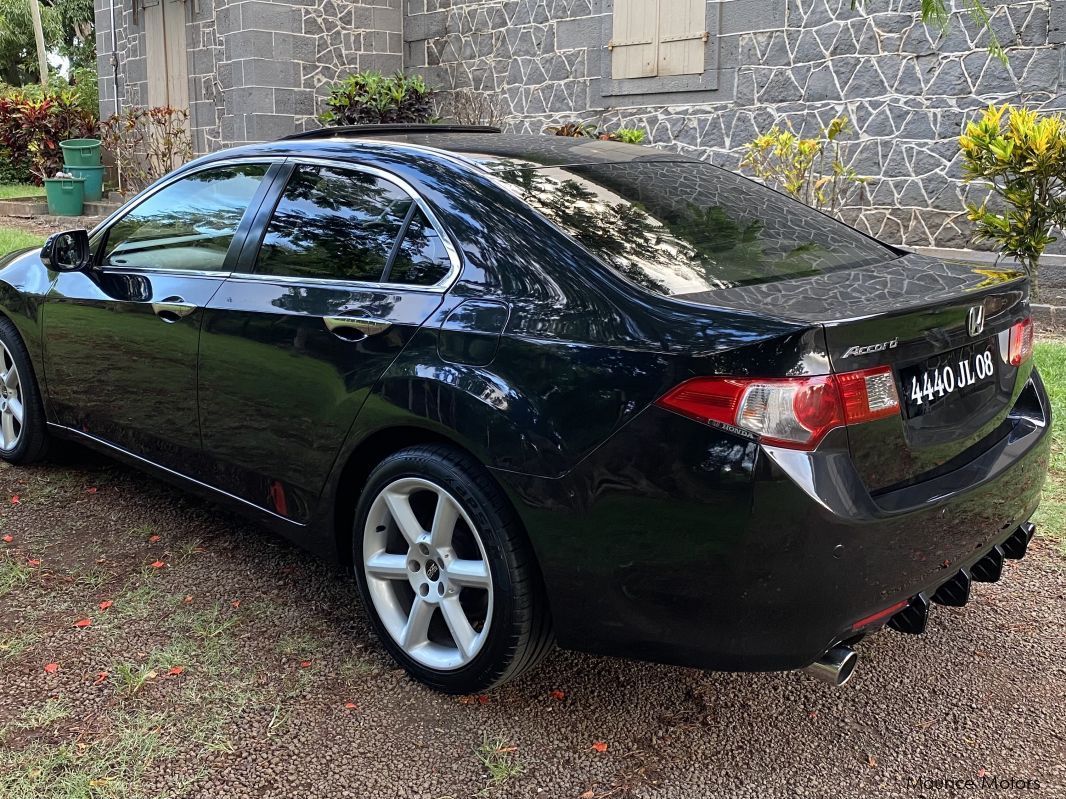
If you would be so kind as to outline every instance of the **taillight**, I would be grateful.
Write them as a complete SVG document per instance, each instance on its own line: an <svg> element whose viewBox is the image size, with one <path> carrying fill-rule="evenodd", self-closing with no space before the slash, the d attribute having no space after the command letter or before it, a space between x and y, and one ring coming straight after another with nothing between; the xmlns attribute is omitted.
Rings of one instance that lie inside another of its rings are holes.
<svg viewBox="0 0 1066 799"><path fill-rule="evenodd" d="M1031 317L1013 325L1010 332L1009 353L1009 363L1014 366L1019 366L1032 357L1034 340L1034 326Z"/></svg>
<svg viewBox="0 0 1066 799"><path fill-rule="evenodd" d="M704 422L712 421L740 428L755 434L765 443L799 449L813 449L831 429L847 424L857 424L897 414L900 406L893 375L889 366L874 369L834 375L796 378L756 378L720 377L695 378L681 384L658 400L657 404Z"/></svg>

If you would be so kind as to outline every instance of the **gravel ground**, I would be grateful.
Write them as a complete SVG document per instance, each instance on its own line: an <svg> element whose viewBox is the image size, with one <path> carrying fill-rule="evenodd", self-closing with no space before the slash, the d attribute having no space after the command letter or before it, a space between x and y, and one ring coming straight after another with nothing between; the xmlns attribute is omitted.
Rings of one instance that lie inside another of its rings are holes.
<svg viewBox="0 0 1066 799"><path fill-rule="evenodd" d="M207 504L94 455L77 452L65 466L28 469L0 466L0 796L9 799L65 797L458 797L644 797L945 796L955 792L915 786L913 779L1029 780L1031 796L1066 796L1066 560L1038 539L1026 560L1010 563L1002 583L980 586L966 609L935 608L927 635L912 638L887 631L859 645L862 662L853 682L839 690L797 674L727 675L556 652L534 674L483 697L444 697L418 686L390 664L372 638L351 582L345 574Z"/></svg>

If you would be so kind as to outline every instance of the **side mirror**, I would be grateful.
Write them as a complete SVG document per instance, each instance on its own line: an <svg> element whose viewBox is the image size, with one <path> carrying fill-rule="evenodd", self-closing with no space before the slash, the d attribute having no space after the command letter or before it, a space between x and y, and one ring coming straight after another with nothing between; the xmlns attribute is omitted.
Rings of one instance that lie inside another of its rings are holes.
<svg viewBox="0 0 1066 799"><path fill-rule="evenodd" d="M42 248L40 257L45 266L51 270L63 272L81 271L89 267L91 260L91 255L88 232L82 229L56 233L49 237Z"/></svg>

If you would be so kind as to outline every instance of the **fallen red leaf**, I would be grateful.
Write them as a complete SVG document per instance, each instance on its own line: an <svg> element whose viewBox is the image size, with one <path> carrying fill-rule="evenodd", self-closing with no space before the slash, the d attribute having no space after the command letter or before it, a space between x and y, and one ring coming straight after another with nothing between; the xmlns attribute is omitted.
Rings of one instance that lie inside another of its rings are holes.
<svg viewBox="0 0 1066 799"><path fill-rule="evenodd" d="M878 762L875 756L871 754L872 755L868 755L868 766L871 768L875 768L878 766Z"/></svg>
<svg viewBox="0 0 1066 799"><path fill-rule="evenodd" d="M41 561L38 559L32 559L32 558L27 560L28 565L32 567L36 567L41 565Z"/></svg>
<svg viewBox="0 0 1066 799"><path fill-rule="evenodd" d="M98 606L101 611L105 611L111 607L112 607L113 603L111 600L107 600L99 602Z"/></svg>
<svg viewBox="0 0 1066 799"><path fill-rule="evenodd" d="M480 704L487 704L491 701L487 695L478 695L475 700Z"/></svg>
<svg viewBox="0 0 1066 799"><path fill-rule="evenodd" d="M309 660L304 660L306 661L301 661L299 665L300 665L301 668L307 668L311 666L313 661Z"/></svg>
<svg viewBox="0 0 1066 799"><path fill-rule="evenodd" d="M235 609L237 609L240 607L241 601L240 599L236 599L231 601L231 607Z"/></svg>
<svg viewBox="0 0 1066 799"><path fill-rule="evenodd" d="M161 536L157 534L153 534L148 538L148 542L151 543L155 543L161 540Z"/></svg>
<svg viewBox="0 0 1066 799"><path fill-rule="evenodd" d="M18 495L13 495L10 500L12 505L19 504L20 502L20 496Z"/></svg>
<svg viewBox="0 0 1066 799"><path fill-rule="evenodd" d="M102 671L98 673L96 678L93 683L95 685L99 685L103 682L109 677L109 673L105 671Z"/></svg>
<svg viewBox="0 0 1066 799"><path fill-rule="evenodd" d="M177 676L183 673L184 667L179 665L178 666L174 666L169 669L168 674L172 676Z"/></svg>
<svg viewBox="0 0 1066 799"><path fill-rule="evenodd" d="M556 689L550 692L550 697L557 701L562 701L565 697L565 693L561 690Z"/></svg>
<svg viewBox="0 0 1066 799"><path fill-rule="evenodd" d="M2 539L4 543L10 543L13 541L13 537L9 534L5 535L4 535Z"/></svg>
<svg viewBox="0 0 1066 799"><path fill-rule="evenodd" d="M982 767L977 770L977 775L979 778L983 778L987 775L987 771L984 767Z"/></svg>
<svg viewBox="0 0 1066 799"><path fill-rule="evenodd" d="M162 561L156 561L149 565L155 569L159 569L163 568L166 564Z"/></svg>
<svg viewBox="0 0 1066 799"><path fill-rule="evenodd" d="M90 487L86 490L88 494L96 494L98 490L97 487Z"/></svg>
<svg viewBox="0 0 1066 799"><path fill-rule="evenodd" d="M580 795L579 799L595 799L596 794L594 790L591 789L584 792Z"/></svg>
<svg viewBox="0 0 1066 799"><path fill-rule="evenodd" d="M595 741L592 745L592 749L599 753L603 753L607 751L608 747L607 743L603 741Z"/></svg>
<svg viewBox="0 0 1066 799"><path fill-rule="evenodd" d="M85 628L91 625L92 621L88 618L84 618L74 622L74 626L81 628Z"/></svg>
<svg viewBox="0 0 1066 799"><path fill-rule="evenodd" d="M193 596L191 595L187 595L183 598L182 602L183 604L188 605L192 603L193 601Z"/></svg>
<svg viewBox="0 0 1066 799"><path fill-rule="evenodd" d="M346 702L344 706L346 710L356 710L358 706L354 703L350 702Z"/></svg>
<svg viewBox="0 0 1066 799"><path fill-rule="evenodd" d="M55 662L50 662L52 663L45 664L43 668L48 674L55 673L59 668L59 664Z"/></svg>

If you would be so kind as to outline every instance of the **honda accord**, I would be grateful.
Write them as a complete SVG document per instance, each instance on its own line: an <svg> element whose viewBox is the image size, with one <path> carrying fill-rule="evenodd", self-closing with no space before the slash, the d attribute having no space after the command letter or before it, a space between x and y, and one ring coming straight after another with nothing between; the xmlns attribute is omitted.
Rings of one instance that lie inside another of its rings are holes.
<svg viewBox="0 0 1066 799"><path fill-rule="evenodd" d="M0 261L0 455L15 465L40 460L56 440L74 439L239 509L298 544L350 565L370 621L384 647L414 677L443 692L477 692L528 671L556 642L564 648L719 670L806 670L840 685L855 667L857 641L883 627L921 633L933 603L965 605L973 582L999 580L1005 559L1024 555L1048 464L1050 405L1032 360L1033 332L1025 271L934 259L889 246L773 191L708 163L655 149L587 139L509 135L490 130L416 127L334 128L216 153L183 166L131 200L91 232L69 231Z"/></svg>

